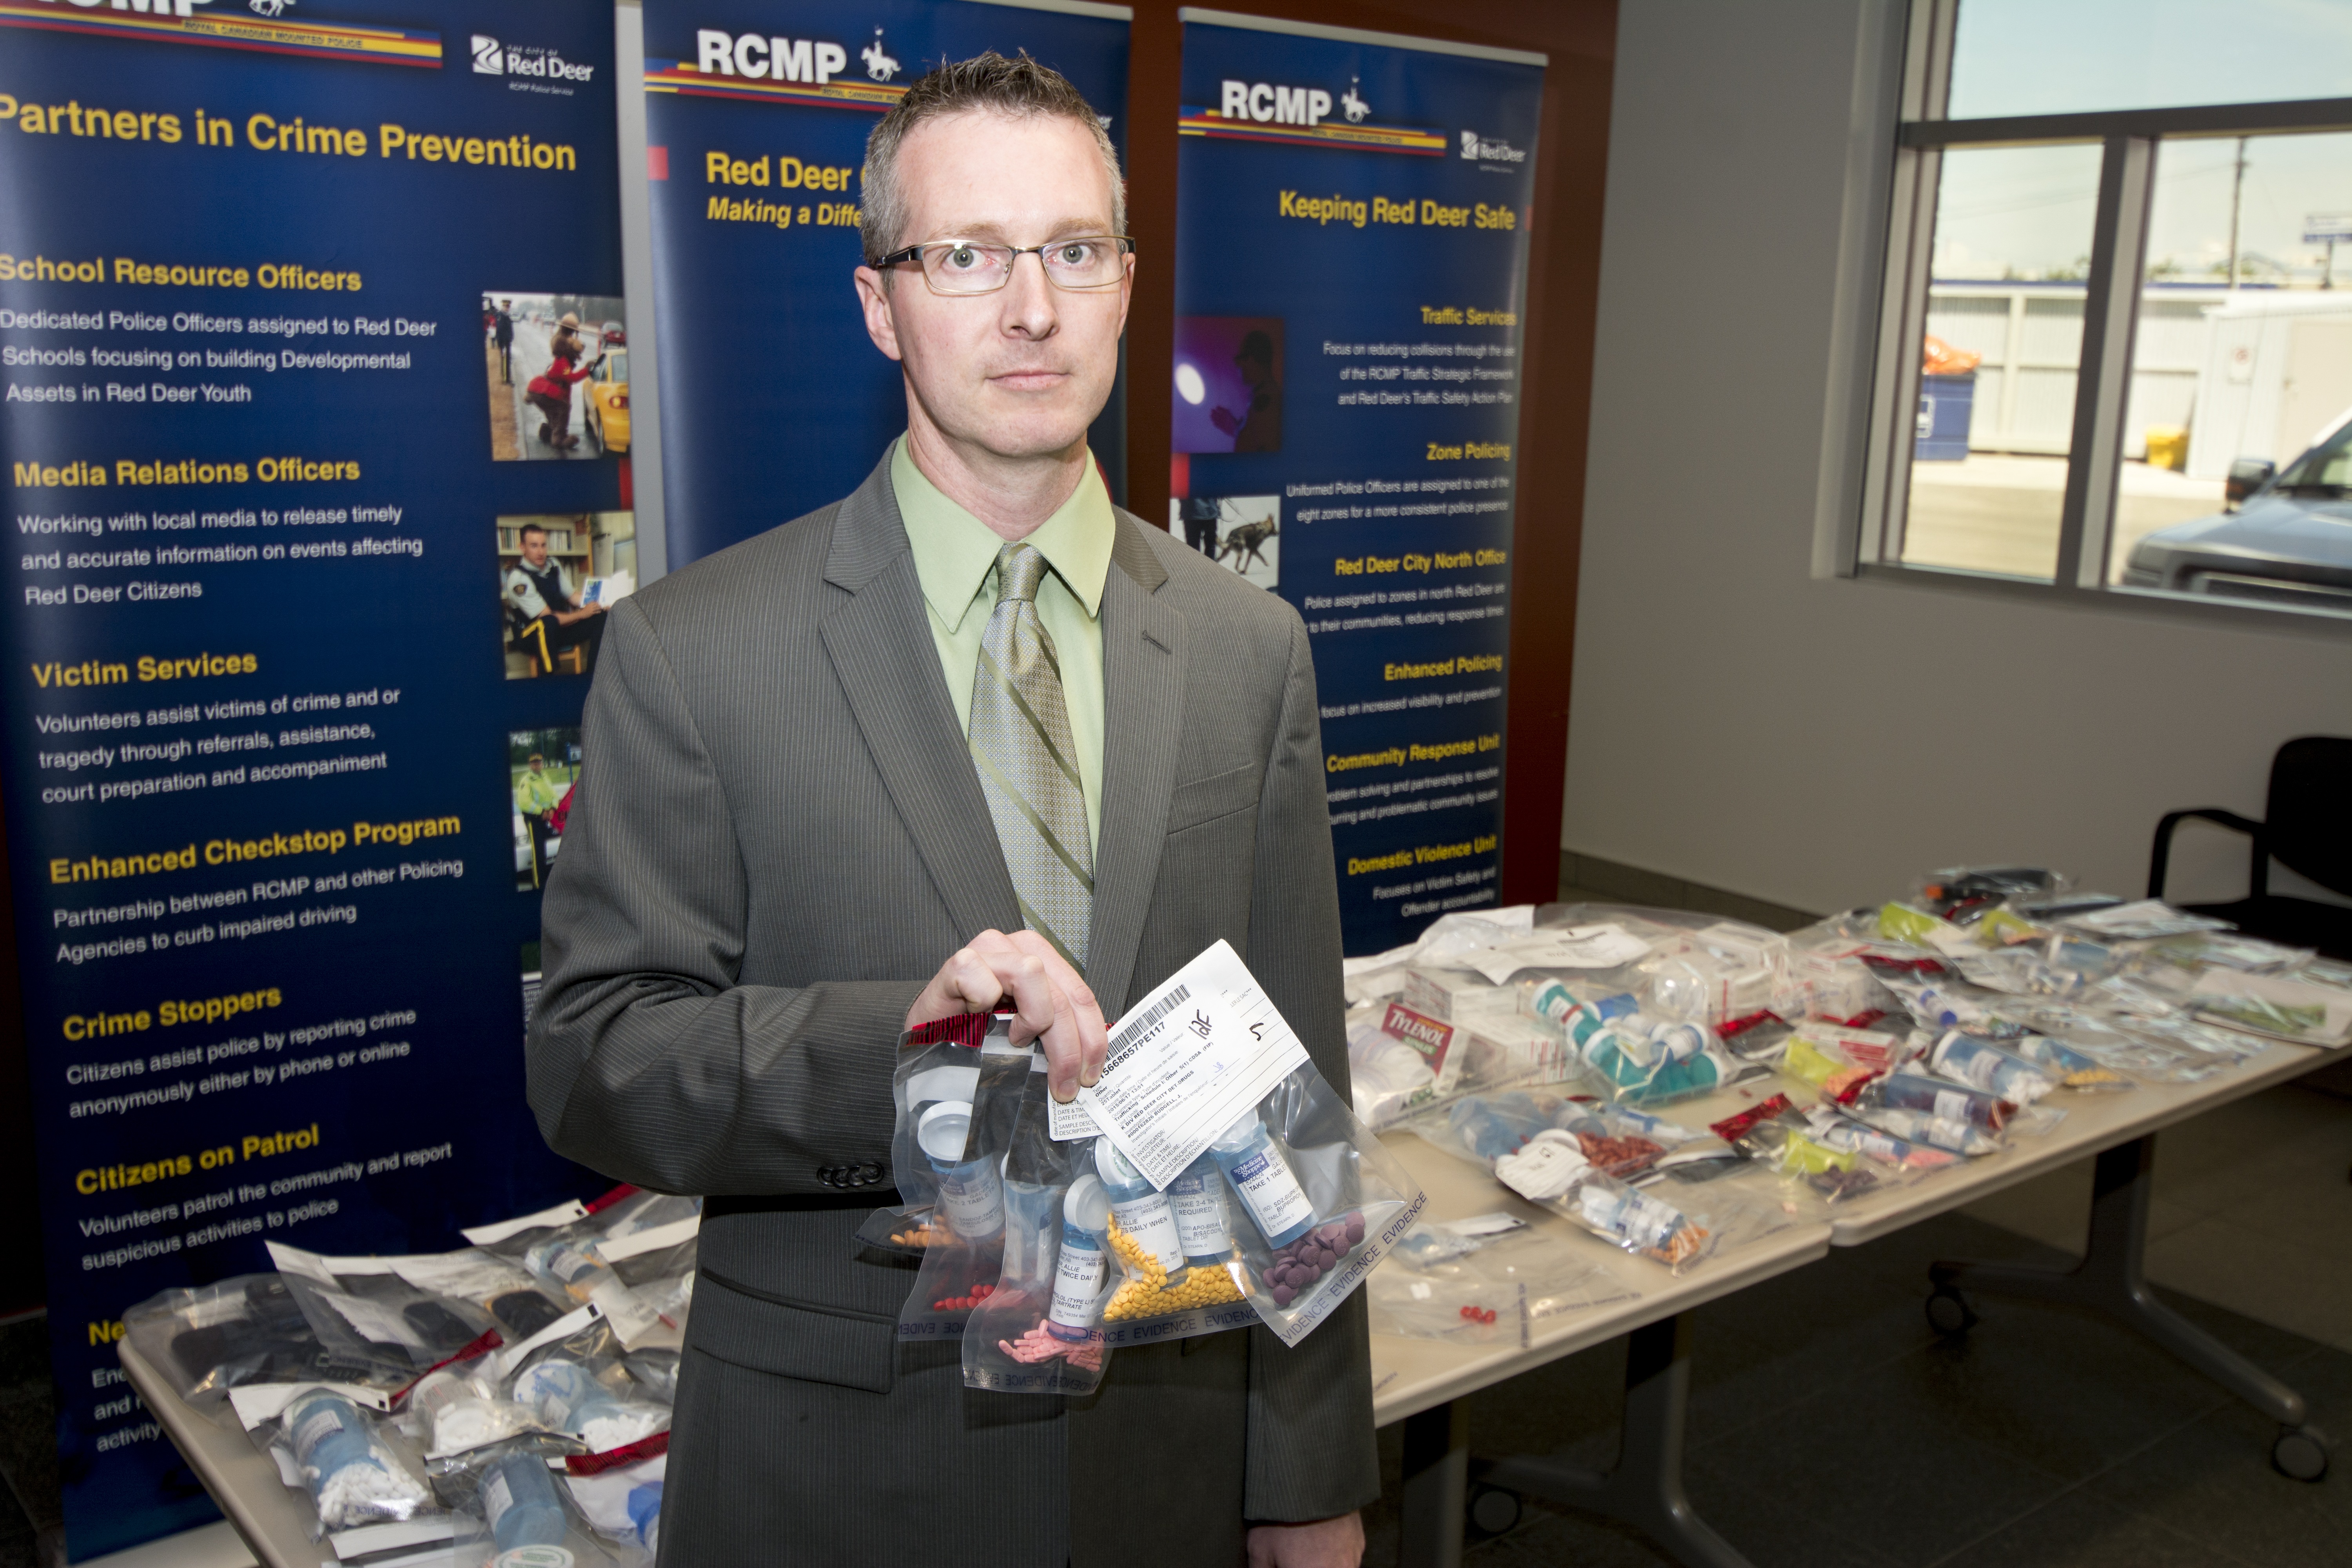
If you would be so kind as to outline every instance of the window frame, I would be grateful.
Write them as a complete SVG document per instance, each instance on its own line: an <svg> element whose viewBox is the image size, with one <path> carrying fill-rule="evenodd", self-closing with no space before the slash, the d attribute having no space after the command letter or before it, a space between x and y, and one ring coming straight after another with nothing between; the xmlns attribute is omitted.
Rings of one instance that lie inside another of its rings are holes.
<svg viewBox="0 0 2352 1568"><path fill-rule="evenodd" d="M2107 578L2159 142L2255 135L2352 132L2352 98L1958 119L1945 117L1959 0L1881 0L1879 37L1863 38L1865 54L1875 45L1884 82L1869 118L1875 139L1875 164L1850 159L1848 217L1874 245L1878 288L1868 324L1853 335L1869 345L1856 369L1865 395L1832 413L1863 426L1861 442L1815 555L1825 574L2019 595L2047 604L2181 615L2280 630L2296 627L2352 637L2352 613L2316 606L2258 604L2177 592L2110 586ZM2054 575L2046 581L1903 562L1898 553L1906 515L1942 153L1948 149L2097 143L2102 153ZM1849 252L1850 273L1867 273L1867 258Z"/></svg>

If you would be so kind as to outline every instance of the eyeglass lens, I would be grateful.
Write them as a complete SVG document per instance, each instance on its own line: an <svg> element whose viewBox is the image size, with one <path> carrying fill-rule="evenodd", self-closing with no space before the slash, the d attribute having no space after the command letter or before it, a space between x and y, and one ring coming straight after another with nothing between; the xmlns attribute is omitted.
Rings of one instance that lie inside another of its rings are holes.
<svg viewBox="0 0 2352 1568"><path fill-rule="evenodd" d="M1019 252L1009 247L944 241L923 248L922 262L928 281L942 292L989 292L1004 287ZM1098 288L1116 281L1121 273L1118 243L1109 237L1081 237L1057 242L1038 251L1048 278L1058 286L1070 289Z"/></svg>

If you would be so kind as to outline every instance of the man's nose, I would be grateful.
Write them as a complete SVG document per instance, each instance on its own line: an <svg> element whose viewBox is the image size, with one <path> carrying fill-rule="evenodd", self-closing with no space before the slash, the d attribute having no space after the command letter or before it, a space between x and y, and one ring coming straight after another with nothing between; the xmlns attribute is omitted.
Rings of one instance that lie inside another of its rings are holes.
<svg viewBox="0 0 2352 1568"><path fill-rule="evenodd" d="M1010 276L1002 294L1002 326L1006 331L1038 339L1051 335L1058 327L1056 289L1046 278L1043 258L1033 251L1014 256ZM1034 262L1034 267L1024 267L1024 262Z"/></svg>

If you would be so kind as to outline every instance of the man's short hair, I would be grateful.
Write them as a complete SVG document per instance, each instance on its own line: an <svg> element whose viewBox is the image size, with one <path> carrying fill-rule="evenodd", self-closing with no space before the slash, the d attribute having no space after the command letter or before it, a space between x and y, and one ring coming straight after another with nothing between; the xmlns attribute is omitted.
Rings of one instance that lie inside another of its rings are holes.
<svg viewBox="0 0 2352 1568"><path fill-rule="evenodd" d="M523 525L518 535L519 541L524 539L534 533L546 537L549 531L545 527L533 523Z"/></svg>
<svg viewBox="0 0 2352 1568"><path fill-rule="evenodd" d="M1275 353L1272 338L1263 330L1253 329L1241 339L1235 357L1236 361L1253 361L1272 369Z"/></svg>
<svg viewBox="0 0 2352 1568"><path fill-rule="evenodd" d="M1098 115L1066 77L1024 52L1011 58L991 49L966 60L946 63L914 82L869 134L862 179L861 231L865 258L869 266L900 247L907 214L897 179L896 162L906 137L926 120L979 110L1019 119L1042 115L1066 119L1086 127L1094 139L1111 188L1113 232L1126 233L1126 193L1116 151Z"/></svg>

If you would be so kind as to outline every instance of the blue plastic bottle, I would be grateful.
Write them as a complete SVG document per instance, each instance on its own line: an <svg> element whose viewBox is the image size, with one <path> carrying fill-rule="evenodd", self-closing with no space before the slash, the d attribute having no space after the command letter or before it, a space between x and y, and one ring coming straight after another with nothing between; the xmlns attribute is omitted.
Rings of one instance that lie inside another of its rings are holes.
<svg viewBox="0 0 2352 1568"><path fill-rule="evenodd" d="M479 1491L485 1516L498 1550L501 1552L526 1546L561 1546L568 1534L567 1520L544 1458L536 1453L525 1452L505 1456L493 1462L485 1472Z"/></svg>
<svg viewBox="0 0 2352 1568"><path fill-rule="evenodd" d="M657 1552L660 1512L665 1482L656 1480L631 1489L626 1499L627 1516L640 1543L649 1552Z"/></svg>
<svg viewBox="0 0 2352 1568"><path fill-rule="evenodd" d="M364 1465L382 1471L383 1466L374 1458L366 1425L355 1405L341 1396L321 1391L297 1400L285 1414L284 1422L297 1461L305 1468L314 1502L330 1479L353 1465Z"/></svg>
<svg viewBox="0 0 2352 1568"><path fill-rule="evenodd" d="M1106 1247L1110 1208L1106 1190L1096 1176L1082 1173L1074 1180L1064 1200L1064 1226L1045 1329L1054 1338L1075 1343L1094 1339L1108 1268Z"/></svg>
<svg viewBox="0 0 2352 1568"><path fill-rule="evenodd" d="M1189 1266L1218 1266L1232 1253L1231 1221L1224 1199L1224 1185L1213 1158L1205 1152L1169 1184L1168 1193L1185 1259Z"/></svg>
<svg viewBox="0 0 2352 1568"><path fill-rule="evenodd" d="M1124 1157L1107 1135L1097 1138L1093 1162L1108 1196L1111 1210L1120 1227L1171 1277L1184 1268L1184 1254L1170 1197L1154 1188L1138 1169Z"/></svg>
<svg viewBox="0 0 2352 1568"><path fill-rule="evenodd" d="M1210 1145L1210 1152L1271 1248L1278 1249L1301 1237L1316 1224L1313 1205L1273 1137L1253 1108Z"/></svg>
<svg viewBox="0 0 2352 1568"><path fill-rule="evenodd" d="M584 1368L572 1362L551 1360L540 1363L519 1375L513 1388L514 1401L530 1409L551 1427L579 1436L591 1422L624 1417L626 1414L614 1395Z"/></svg>
<svg viewBox="0 0 2352 1568"><path fill-rule="evenodd" d="M939 1203L958 1236L975 1241L996 1237L1003 1227L1001 1163L997 1157L964 1158L973 1114L970 1101L941 1101L926 1110L919 1121L917 1141L939 1177Z"/></svg>

